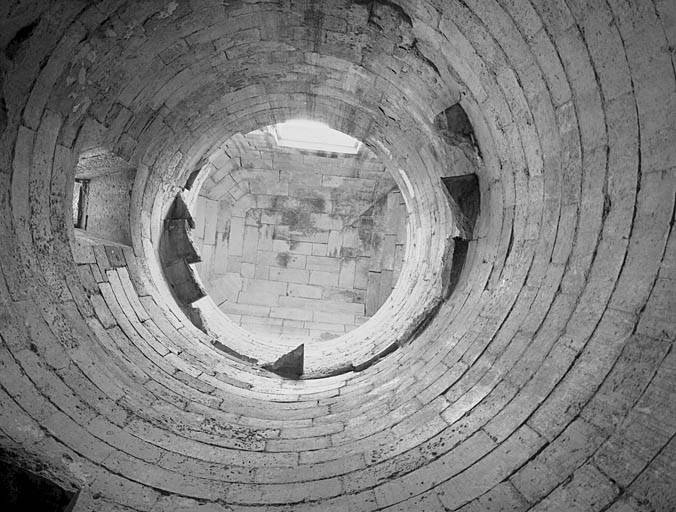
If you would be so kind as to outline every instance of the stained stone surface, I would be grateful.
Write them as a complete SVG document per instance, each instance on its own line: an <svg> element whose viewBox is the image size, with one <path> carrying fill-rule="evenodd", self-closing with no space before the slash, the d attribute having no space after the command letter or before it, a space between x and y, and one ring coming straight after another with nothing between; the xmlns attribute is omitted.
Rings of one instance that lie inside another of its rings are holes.
<svg viewBox="0 0 676 512"><path fill-rule="evenodd" d="M231 141L212 159L209 177L205 179L194 207L196 226L193 234L203 261L196 266L199 277L213 300L230 319L253 334L271 340L301 340L306 343L328 341L350 331L373 315L386 300L399 277L405 252L407 212L401 193L381 161L366 147L354 155L291 149L279 146L268 132L259 131L237 138L239 145Z"/></svg>
<svg viewBox="0 0 676 512"><path fill-rule="evenodd" d="M632 512L672 511L676 506L676 314L675 274L676 126L676 3L668 0L315 0L149 0L145 1L7 0L0 5L0 443L15 463L78 495L75 512L583 511ZM164 219L178 193L193 207L225 144L263 127L299 117L320 121L363 142L386 168L407 205L407 237L400 277L383 306L364 323L334 340L304 346L304 374L300 380L286 379L263 368L299 345L260 339L230 321L204 296L205 333L192 324L174 298L158 257ZM131 195L103 205L128 211L129 243L75 233L71 198L79 159L103 149L134 171ZM480 193L479 210L449 297L441 302L448 241L462 236L443 179L476 174ZM458 104L472 127L456 128L460 115Z"/></svg>

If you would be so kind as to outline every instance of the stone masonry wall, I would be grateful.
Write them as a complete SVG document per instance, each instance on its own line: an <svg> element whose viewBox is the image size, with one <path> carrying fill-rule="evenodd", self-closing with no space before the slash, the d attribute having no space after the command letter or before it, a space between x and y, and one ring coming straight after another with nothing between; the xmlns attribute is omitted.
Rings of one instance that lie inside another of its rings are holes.
<svg viewBox="0 0 676 512"><path fill-rule="evenodd" d="M672 512L676 505L676 294L676 116L676 3L669 0L315 0L145 0L11 0L0 2L0 452L78 496L73 512ZM192 173L232 136L299 116L320 120L365 142L391 170L410 209L404 271L386 303L371 319L313 354L319 365L344 353L357 364L338 374L298 380L283 379L250 360L219 348L258 342L235 330L217 339L196 329L173 300L156 255L165 213ZM129 209L132 246L78 242L72 227L72 193L77 161L84 152L103 147L136 169ZM454 222L443 202L442 178L468 173L476 171L482 203L455 291L405 344L396 339L435 293L437 265ZM478 154L461 152L435 129L434 120L458 101L472 125Z"/></svg>
<svg viewBox="0 0 676 512"><path fill-rule="evenodd" d="M371 152L364 148L357 155L325 154L277 146L269 134L255 132L239 139L236 150L232 140L212 162L213 168L195 204L195 236L203 261L195 266L207 290L218 306L232 320L254 334L273 340L280 337L308 342L332 339L360 325L376 312L389 295L399 275L406 243L406 209L400 192L384 166Z"/></svg>
<svg viewBox="0 0 676 512"><path fill-rule="evenodd" d="M80 156L75 172L75 179L86 180L86 196L81 207L82 224L80 228L86 231L86 235L100 238L113 242L127 245L131 245L130 213L130 200L136 171L129 163L105 150L92 150Z"/></svg>

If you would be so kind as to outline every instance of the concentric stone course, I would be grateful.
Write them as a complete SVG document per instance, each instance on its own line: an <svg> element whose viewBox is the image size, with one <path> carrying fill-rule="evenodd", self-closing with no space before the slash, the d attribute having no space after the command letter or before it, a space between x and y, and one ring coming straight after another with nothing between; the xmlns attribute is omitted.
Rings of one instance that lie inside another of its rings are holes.
<svg viewBox="0 0 676 512"><path fill-rule="evenodd" d="M0 437L3 451L70 490L81 489L76 511L526 511L671 511L676 506L675 293L676 239L673 230L676 177L676 8L670 0L547 0L199 1L65 1L0 3L0 223ZM389 164L411 209L405 276L373 321L381 337L365 339L359 327L347 342L360 362L380 352L437 293L439 264L453 225L440 178L471 172L474 161L434 130L434 118L458 101L471 119L480 156L481 209L458 286L425 329L411 341L364 370L311 380L288 381L221 351L183 316L163 280L156 252L163 216L189 175L216 146L233 135L295 117L313 117L360 139ZM76 239L72 226L73 179L80 154L103 148L137 169L130 204L132 247Z"/></svg>

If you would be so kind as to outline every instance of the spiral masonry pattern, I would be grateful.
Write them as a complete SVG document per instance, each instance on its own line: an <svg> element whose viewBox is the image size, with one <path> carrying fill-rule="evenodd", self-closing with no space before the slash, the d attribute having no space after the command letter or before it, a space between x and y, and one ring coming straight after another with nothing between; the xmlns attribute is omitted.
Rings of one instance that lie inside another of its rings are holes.
<svg viewBox="0 0 676 512"><path fill-rule="evenodd" d="M0 209L0 405L0 440L16 462L80 493L75 511L545 511L669 511L676 507L675 243L673 228L676 185L676 5L671 0L303 0L54 1L4 1L0 6ZM453 218L439 178L465 173L459 155L435 129L434 118L458 101L469 116L481 157L476 169L481 191L481 209L458 286L416 338L361 371L308 380L289 381L219 350L181 313L162 275L156 248L165 214L190 174L230 136L296 117L316 118L363 141L387 163L410 205L406 269L387 303L372 319L368 337L361 328L350 332L349 356L359 363L381 353L437 295L447 237L454 235ZM103 148L137 168L130 208L133 247L79 244L72 229L73 177L80 154Z"/></svg>

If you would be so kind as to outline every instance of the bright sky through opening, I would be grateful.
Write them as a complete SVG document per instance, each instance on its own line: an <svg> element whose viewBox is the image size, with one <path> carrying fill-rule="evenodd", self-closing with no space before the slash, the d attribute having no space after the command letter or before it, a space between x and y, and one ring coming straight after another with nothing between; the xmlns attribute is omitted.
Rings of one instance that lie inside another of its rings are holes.
<svg viewBox="0 0 676 512"><path fill-rule="evenodd" d="M278 145L282 146L315 151L320 151L353 154L357 153L361 144L359 141L320 122L305 120L291 120L274 126L274 134Z"/></svg>

